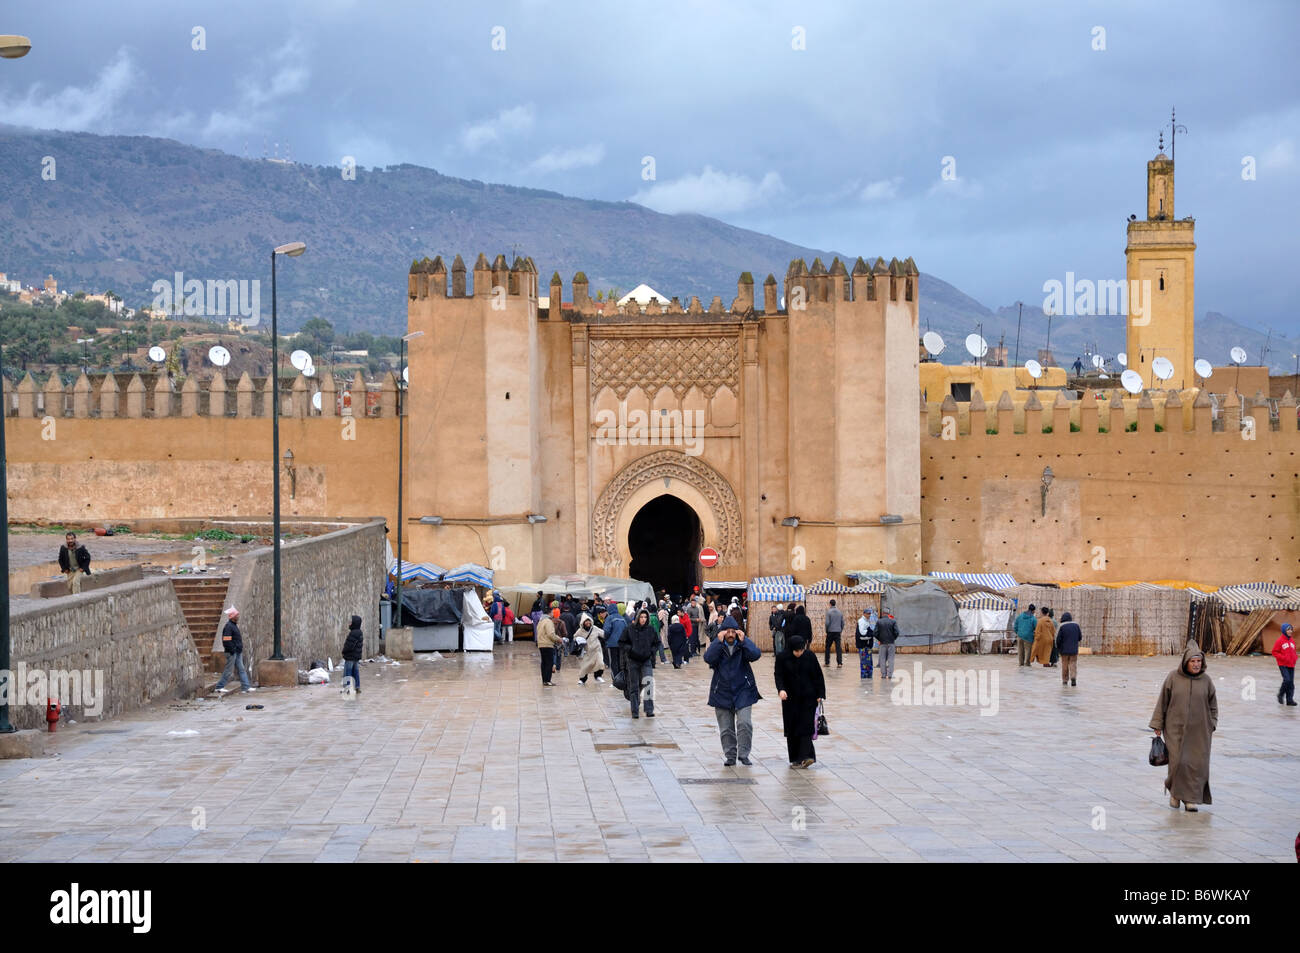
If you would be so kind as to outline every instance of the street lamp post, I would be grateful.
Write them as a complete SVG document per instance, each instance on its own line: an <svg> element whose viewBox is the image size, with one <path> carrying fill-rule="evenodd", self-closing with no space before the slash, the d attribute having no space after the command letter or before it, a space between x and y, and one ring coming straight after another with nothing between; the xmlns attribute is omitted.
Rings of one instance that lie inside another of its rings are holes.
<svg viewBox="0 0 1300 953"><path fill-rule="evenodd" d="M271 376L272 380L273 459L273 651L270 660L282 662L281 577L280 467L279 430L278 333L277 308L276 255L295 257L302 255L306 247L303 242L292 242L274 248L271 254L272 276Z"/></svg>
<svg viewBox="0 0 1300 953"><path fill-rule="evenodd" d="M0 734L8 734L17 731L10 721L8 699L14 688L11 675L11 648L10 623L8 524L6 456L5 433L8 414L8 398L4 386L2 361L0 361L0 531L4 536L0 550L0 584L3 588L0 598L0 674L6 681L0 694ZM0 34L0 57L11 59L25 56L32 44L26 37Z"/></svg>
<svg viewBox="0 0 1300 953"><path fill-rule="evenodd" d="M423 331L415 331L401 337L399 348L398 394L397 411L399 422L398 489L397 512L397 578L395 586L395 600L397 615L397 628L402 627L402 587L403 493L404 437L404 395L407 385L406 357L405 352L407 342L422 335Z"/></svg>
<svg viewBox="0 0 1300 953"><path fill-rule="evenodd" d="M88 344L96 340L92 337L87 338L77 338L76 343L83 345L83 367L82 365L83 374L88 374Z"/></svg>

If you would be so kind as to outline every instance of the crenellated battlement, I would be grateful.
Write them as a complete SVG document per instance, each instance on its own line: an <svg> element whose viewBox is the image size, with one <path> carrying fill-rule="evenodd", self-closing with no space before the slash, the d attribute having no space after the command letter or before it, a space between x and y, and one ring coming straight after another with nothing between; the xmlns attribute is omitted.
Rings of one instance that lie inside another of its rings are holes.
<svg viewBox="0 0 1300 953"><path fill-rule="evenodd" d="M565 286L558 272L553 272L548 285L548 308L543 309L541 319L559 317L562 312L578 316L638 316L695 315L741 319L758 315L787 315L792 308L799 310L833 302L909 303L914 314L919 296L919 271L911 257L902 260L877 258L873 266L859 257L851 270L837 257L828 268L817 258L810 266L799 258L789 264L783 284L771 273L763 281L761 302L756 296L754 274L744 271L738 278L736 295L729 304L715 295L706 307L698 296L691 296L684 305L681 297L672 297L666 305L654 300L644 305L629 300L621 306L592 300L585 271L575 273L570 284L570 301L565 301ZM489 296L494 288L504 288L507 295L537 298L540 290L538 271L532 258L517 258L508 269L503 254L490 261L480 252L472 270L472 283L468 281L469 271L459 254L452 263L450 286L447 279L448 270L441 256L413 260L408 275L408 298L413 302L431 298L468 298Z"/></svg>
<svg viewBox="0 0 1300 953"><path fill-rule="evenodd" d="M1087 390L1079 399L1070 400L1059 390L1046 408L1038 391L1020 392L1018 399L1005 389L990 412L979 389L972 390L970 402L959 403L949 394L939 403L922 401L922 434L931 439L948 440L1068 435L1091 436L1114 436L1132 433L1159 433L1197 435L1219 434L1253 439L1274 432L1294 436L1298 433L1296 400L1289 390L1275 405L1259 391L1253 398L1231 391L1213 404L1208 391L1192 388L1182 391L1145 391L1139 396L1128 395L1117 389L1108 392Z"/></svg>
<svg viewBox="0 0 1300 953"><path fill-rule="evenodd" d="M51 374L42 388L29 372L14 389L9 416L24 418L155 418L178 417L251 418L271 416L272 396L269 387L270 378L253 378L246 372L233 381L218 373L187 376L178 387L166 374L82 374L69 386L64 385L57 374ZM352 379L338 378L328 372L310 377L302 374L280 381L280 417L394 417L397 409L397 379L390 373L370 383L359 371Z"/></svg>

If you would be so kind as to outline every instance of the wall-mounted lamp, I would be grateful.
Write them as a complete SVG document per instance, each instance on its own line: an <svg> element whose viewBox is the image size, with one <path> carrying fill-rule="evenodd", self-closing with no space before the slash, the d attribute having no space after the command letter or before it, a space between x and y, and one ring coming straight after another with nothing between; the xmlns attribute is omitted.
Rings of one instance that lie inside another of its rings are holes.
<svg viewBox="0 0 1300 953"><path fill-rule="evenodd" d="M796 517L787 517L782 520L782 525L790 527L798 527L800 520Z"/></svg>
<svg viewBox="0 0 1300 953"><path fill-rule="evenodd" d="M528 514L527 519L530 524L542 523L547 522L547 516L540 514Z"/></svg>
<svg viewBox="0 0 1300 953"><path fill-rule="evenodd" d="M896 514L882 514L879 521L883 524L897 524L903 522L903 516Z"/></svg>
<svg viewBox="0 0 1300 953"><path fill-rule="evenodd" d="M420 518L419 522L423 524L432 525L442 525L443 521L443 518L439 516L425 516Z"/></svg>
<svg viewBox="0 0 1300 953"><path fill-rule="evenodd" d="M286 448L283 457L284 465L291 482L290 499L296 499L296 470L294 466L294 455L291 449Z"/></svg>

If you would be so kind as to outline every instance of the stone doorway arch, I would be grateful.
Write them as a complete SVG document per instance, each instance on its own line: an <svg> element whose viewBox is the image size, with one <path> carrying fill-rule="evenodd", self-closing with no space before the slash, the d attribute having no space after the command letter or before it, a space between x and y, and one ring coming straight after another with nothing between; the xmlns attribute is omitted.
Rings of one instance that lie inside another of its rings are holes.
<svg viewBox="0 0 1300 953"><path fill-rule="evenodd" d="M693 509L700 520L704 544L719 550L721 565L738 565L744 562L742 517L738 498L728 482L721 474L697 458L674 449L651 453L631 462L616 474L599 496L592 511L592 564L604 573L625 575L631 559L628 536L633 518L650 501L662 495L676 496Z"/></svg>

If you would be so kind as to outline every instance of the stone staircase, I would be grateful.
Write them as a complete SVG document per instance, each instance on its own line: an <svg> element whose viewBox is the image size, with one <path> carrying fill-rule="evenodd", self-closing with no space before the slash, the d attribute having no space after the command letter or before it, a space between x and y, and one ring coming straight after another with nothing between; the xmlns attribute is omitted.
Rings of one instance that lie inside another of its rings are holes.
<svg viewBox="0 0 1300 953"><path fill-rule="evenodd" d="M225 663L224 654L219 652L213 658L212 639L222 615L229 582L229 576L172 576L171 582L179 601L193 641L198 651L204 672L221 671Z"/></svg>

